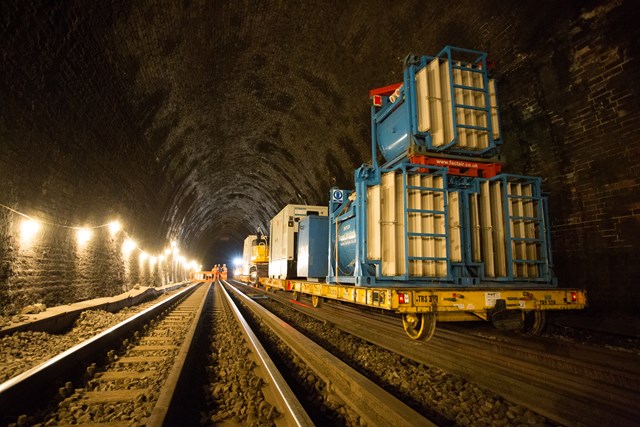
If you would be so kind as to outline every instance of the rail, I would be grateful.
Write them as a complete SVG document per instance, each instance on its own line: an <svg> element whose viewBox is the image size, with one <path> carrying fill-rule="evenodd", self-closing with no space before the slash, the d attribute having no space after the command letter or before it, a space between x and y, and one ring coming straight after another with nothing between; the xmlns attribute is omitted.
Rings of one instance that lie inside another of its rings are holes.
<svg viewBox="0 0 640 427"><path fill-rule="evenodd" d="M252 312L256 313L267 326L320 377L330 386L332 390L354 410L369 425L408 426L432 426L436 425L345 363L313 341L296 330L250 298L227 283L227 287L233 291Z"/></svg>

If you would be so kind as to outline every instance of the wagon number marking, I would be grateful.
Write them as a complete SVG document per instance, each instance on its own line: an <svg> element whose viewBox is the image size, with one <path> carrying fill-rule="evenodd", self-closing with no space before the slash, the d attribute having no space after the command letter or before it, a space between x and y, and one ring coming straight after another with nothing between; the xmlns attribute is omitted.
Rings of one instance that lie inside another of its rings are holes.
<svg viewBox="0 0 640 427"><path fill-rule="evenodd" d="M421 303L437 303L438 301L438 296L436 295L417 295L416 298L416 302Z"/></svg>

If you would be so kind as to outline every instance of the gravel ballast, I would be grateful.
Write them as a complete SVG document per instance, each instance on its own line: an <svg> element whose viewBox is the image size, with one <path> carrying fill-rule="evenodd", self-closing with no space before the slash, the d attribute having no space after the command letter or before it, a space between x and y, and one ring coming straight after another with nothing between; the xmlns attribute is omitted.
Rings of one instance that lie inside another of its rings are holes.
<svg viewBox="0 0 640 427"><path fill-rule="evenodd" d="M302 314L273 300L267 299L263 303L267 308L359 371L409 405L438 424L447 425L504 427L502 426L531 426L540 427L557 425L544 417L499 396L491 391L475 385L459 377L445 372L437 368L418 363L331 327L325 323Z"/></svg>

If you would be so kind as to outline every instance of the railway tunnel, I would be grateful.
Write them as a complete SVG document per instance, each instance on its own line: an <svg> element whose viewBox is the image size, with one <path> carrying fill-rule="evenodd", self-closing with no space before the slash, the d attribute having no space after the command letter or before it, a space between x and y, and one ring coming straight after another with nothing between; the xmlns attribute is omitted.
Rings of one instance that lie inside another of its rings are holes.
<svg viewBox="0 0 640 427"><path fill-rule="evenodd" d="M638 9L632 2L617 0L578 2L529 1L521 2L372 1L343 3L254 1L228 2L49 2L11 0L0 3L0 46L2 69L0 76L0 314L9 318L31 303L51 306L116 294L137 285L156 286L176 279L166 265L174 243L186 260L204 268L230 262L241 253L242 239L259 229L268 230L269 220L287 204L327 205L330 187L352 188L354 169L371 160L370 90L402 81L402 59L408 54L432 54L448 44L486 51L497 82L504 141L500 156L507 172L539 176L548 195L555 270L560 285L587 289L592 311L637 315L640 225L639 185L640 89ZM39 221L34 230L22 225L26 217ZM116 219L122 228L111 233L107 225ZM132 255L119 250L131 238Z"/></svg>
<svg viewBox="0 0 640 427"><path fill-rule="evenodd" d="M2 187L0 218L0 307L7 315L36 300L51 305L84 297L106 295L132 283L154 282L148 275L122 271L123 260L98 238L88 241L89 259L78 253L71 227L94 227L117 218L145 251L159 255L174 240L204 266L230 261L240 254L242 238L260 228L267 231L269 221L286 203L326 204L330 187L352 188L354 168L371 160L368 90L401 81L403 59L408 53L429 54L447 44L487 51L498 83L504 141L501 157L508 172L541 176L549 194L555 270L560 283L588 289L593 309L636 311L638 269L638 75L636 11L629 2L523 2L509 5L488 1L452 5L442 1L389 3L379 1L341 5L315 4L176 2L161 7L152 2L88 4L82 1L59 4L2 2L2 78L0 180ZM17 229L22 218L14 210L47 223L31 246L21 245Z"/></svg>
<svg viewBox="0 0 640 427"><path fill-rule="evenodd" d="M241 254L242 239L258 229L268 230L268 221L287 203L326 205L330 187L352 188L354 168L371 161L370 106L367 91L402 80L402 60L408 53L429 54L447 44L487 51L498 86L504 143L501 154L507 172L540 176L549 195L555 271L560 284L588 289L592 310L634 312L637 306L638 252L638 43L635 8L628 2L523 2L506 5L491 1L452 5L442 1L388 3L380 1L342 5L319 4L174 2L161 7L152 2L62 3L9 1L2 4L2 79L0 177L2 184L0 218L0 308L6 316L35 301L53 305L93 296L106 296L136 283L152 284L158 280L134 266L125 272L123 259L97 228L81 254L73 227L96 227L117 219L140 249L159 257L172 241L205 267L226 263ZM38 219L43 225L33 242L23 243L18 231L23 215Z"/></svg>

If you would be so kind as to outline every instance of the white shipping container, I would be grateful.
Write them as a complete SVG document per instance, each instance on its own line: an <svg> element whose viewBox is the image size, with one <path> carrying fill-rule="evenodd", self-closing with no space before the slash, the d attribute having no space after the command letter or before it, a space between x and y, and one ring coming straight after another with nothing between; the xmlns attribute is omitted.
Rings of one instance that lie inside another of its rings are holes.
<svg viewBox="0 0 640 427"><path fill-rule="evenodd" d="M269 278L285 279L297 276L296 261L296 234L298 231L298 222L303 218L311 214L323 216L328 216L328 207L324 206L294 205L287 205L270 221L270 239Z"/></svg>

